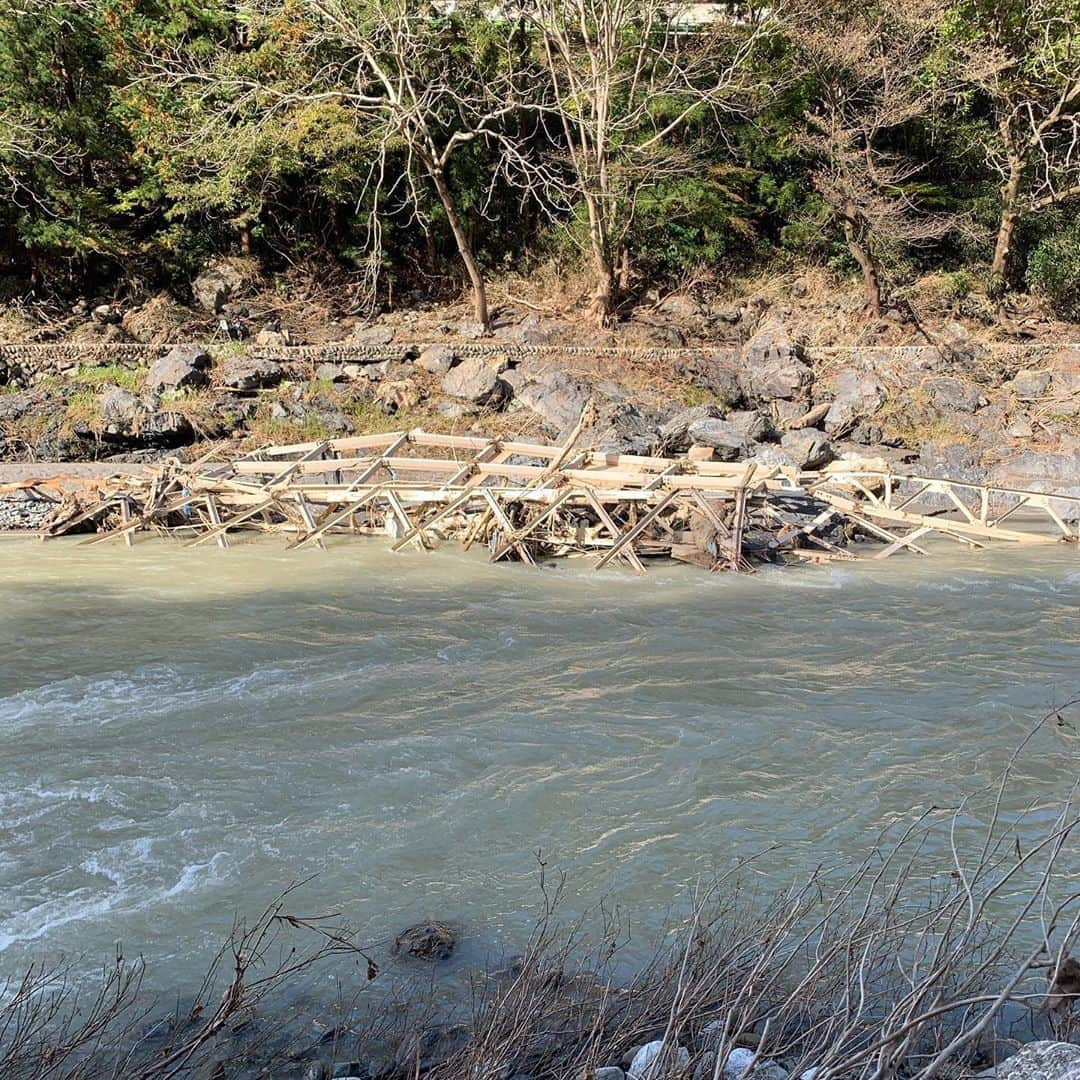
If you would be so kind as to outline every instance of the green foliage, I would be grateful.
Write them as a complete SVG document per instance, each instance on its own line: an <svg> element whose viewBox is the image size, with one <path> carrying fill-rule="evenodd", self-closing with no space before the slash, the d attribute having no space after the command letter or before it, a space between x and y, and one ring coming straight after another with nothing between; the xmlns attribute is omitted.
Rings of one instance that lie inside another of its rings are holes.
<svg viewBox="0 0 1080 1080"><path fill-rule="evenodd" d="M1080 318L1080 213L1074 213L1067 222L1062 222L1060 228L1050 229L1033 250L1027 264L1026 281L1032 291L1046 298L1061 317Z"/></svg>
<svg viewBox="0 0 1080 1080"><path fill-rule="evenodd" d="M91 366L81 365L78 369L75 377L77 381L82 382L94 387L117 386L130 391L137 391L142 387L148 368L131 368L118 364L108 364Z"/></svg>
<svg viewBox="0 0 1080 1080"><path fill-rule="evenodd" d="M0 7L0 262L26 290L95 293L128 278L151 286L184 284L213 257L249 252L269 278L305 260L322 267L371 268L370 217L377 212L382 241L376 263L384 295L455 284L459 274L447 215L392 118L361 104L383 93L358 61L357 41L322 24L327 5L295 0L238 6L229 0L20 0ZM616 246L626 246L635 286L671 288L704 270L720 275L766 263L813 262L845 275L857 271L833 212L814 185L821 161L805 149L806 113L822 99L822 77L809 75L791 39L778 33L746 62L757 87L742 115L696 110L681 120L689 98L677 91L648 93L648 71L637 89L647 103L638 128L613 129L611 198L627 198ZM1004 99L1047 100L1080 14L1080 0L949 0L941 23L939 41L920 76L940 105L882 135L883 145L917 166L902 193L935 213L962 215L968 228L910 251L879 251L898 275L941 270L949 299L960 304L971 294L978 272L953 268L988 264L1001 208L1002 113L992 91L964 67L970 50L993 47L1006 61L998 82ZM431 103L431 137L441 146L462 125L462 114L494 87L527 103L500 122L529 156L570 173L565 137L537 73L538 41L524 20L493 19L490 5L474 0L435 9L406 0L334 0L381 64L393 63L383 15L403 10L413 22L420 87L447 86ZM501 165L497 140L483 136L458 143L445 171L477 258L486 268L522 268L558 235L586 249L586 209L535 191L527 196ZM1028 201L1015 239L1017 273L1064 314L1078 312L1078 218L1055 208L1036 214ZM647 138L678 117L654 174L634 173L635 156ZM133 386L134 373L112 367L84 371L84 382ZM729 45L716 45L715 70L722 70Z"/></svg>

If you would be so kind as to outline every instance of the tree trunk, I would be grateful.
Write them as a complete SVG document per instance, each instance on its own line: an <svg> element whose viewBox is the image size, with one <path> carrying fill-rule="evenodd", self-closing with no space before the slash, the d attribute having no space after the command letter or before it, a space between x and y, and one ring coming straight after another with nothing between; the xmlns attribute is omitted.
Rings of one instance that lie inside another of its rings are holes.
<svg viewBox="0 0 1080 1080"><path fill-rule="evenodd" d="M464 265L472 286L474 317L487 333L490 329L490 320L484 279L476 260L466 232L457 212L456 205L441 169L437 167L431 169L431 175L456 243L460 257Z"/></svg>
<svg viewBox="0 0 1080 1080"><path fill-rule="evenodd" d="M990 291L992 296L999 297L1005 292L1009 280L1011 247L1019 212L1020 192L1024 168L1023 161L1015 157L1010 159L1009 176L1002 188L1002 203L1001 214L991 269Z"/></svg>
<svg viewBox="0 0 1080 1080"><path fill-rule="evenodd" d="M590 308L601 328L610 326L617 303L619 292L616 272L610 261L600 253L594 253L596 284Z"/></svg>
<svg viewBox="0 0 1080 1080"><path fill-rule="evenodd" d="M866 299L866 308L871 317L880 318L882 310L882 289L879 275L871 254L858 232L853 222L845 217L844 228L846 242L853 257L859 266L862 273Z"/></svg>

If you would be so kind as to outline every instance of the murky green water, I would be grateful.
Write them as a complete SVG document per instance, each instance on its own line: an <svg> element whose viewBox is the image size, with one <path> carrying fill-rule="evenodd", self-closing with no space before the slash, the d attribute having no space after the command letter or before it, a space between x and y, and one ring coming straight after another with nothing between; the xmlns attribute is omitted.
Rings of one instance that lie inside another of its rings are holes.
<svg viewBox="0 0 1080 1080"><path fill-rule="evenodd" d="M764 573L745 579L664 566L644 580L572 565L536 572L449 553L390 556L374 541L340 542L329 552L285 553L272 542L190 552L152 541L130 550L0 541L0 979L35 955L75 952L92 969L122 941L129 956L141 951L173 985L198 976L238 910L253 913L288 883L314 875L296 908L341 911L373 941L418 916L444 916L465 925L467 957L521 944L536 910L536 854L569 874L564 913L586 909L605 897L633 912L643 939L688 885L771 843L752 871L764 887L784 883L822 859L841 863L862 854L882 825L990 781L1044 708L1080 692L1080 557L1075 548L982 553ZM1049 729L1021 763L1016 805L1059 797L1080 769L1080 741Z"/></svg>

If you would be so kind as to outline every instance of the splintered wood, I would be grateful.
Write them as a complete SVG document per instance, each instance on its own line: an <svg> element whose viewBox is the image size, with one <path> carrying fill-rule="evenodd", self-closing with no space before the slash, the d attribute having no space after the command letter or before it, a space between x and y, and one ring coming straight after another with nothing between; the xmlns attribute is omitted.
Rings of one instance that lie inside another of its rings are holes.
<svg viewBox="0 0 1080 1080"><path fill-rule="evenodd" d="M378 534L390 537L392 550L431 548L446 540L487 547L491 561L513 559L532 565L553 557L591 557L598 569L618 563L644 574L648 558L669 557L712 570L752 571L753 564L788 557L809 560L855 559L847 545L857 538L883 542L875 557L883 558L901 550L926 554L918 542L935 533L977 548L994 539L1023 544L1076 540L1080 498L895 474L880 462L838 462L821 472L800 472L761 465L601 453L576 447L580 425L563 445L432 434L420 430L263 448L235 458L222 447L189 464L172 459L149 468L143 477L117 477L83 497L68 496L40 534L46 540L78 528L96 530L84 543L131 542L143 531L176 536L188 547L214 543L227 548L231 532L254 530L285 534L289 548L320 547L341 534ZM1018 510L1041 514L1050 530L1012 527Z"/></svg>

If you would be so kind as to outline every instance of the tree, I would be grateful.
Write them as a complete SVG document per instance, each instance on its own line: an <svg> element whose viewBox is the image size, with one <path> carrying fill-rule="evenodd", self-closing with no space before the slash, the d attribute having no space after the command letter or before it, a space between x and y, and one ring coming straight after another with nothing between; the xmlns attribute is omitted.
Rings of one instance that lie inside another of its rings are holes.
<svg viewBox="0 0 1080 1080"><path fill-rule="evenodd" d="M343 54L340 63L325 73L329 84L310 88L317 97L332 96L364 118L370 137L383 155L397 148L404 156L412 205L419 214L426 202L415 185L419 178L431 183L471 285L474 317L485 330L491 325L485 279L453 180L452 165L467 147L478 145L509 153L512 141L508 121L521 106L518 91L520 38L477 4L458 4L450 11L409 0L303 0L320 34L329 36L328 44Z"/></svg>
<svg viewBox="0 0 1080 1080"><path fill-rule="evenodd" d="M0 168L11 194L0 214L7 218L12 247L9 257L14 261L28 257L34 284L42 282L53 267L45 265L59 256L70 264L103 255L118 255L122 242L115 229L110 197L126 183L126 136L114 113L112 62L104 43L102 7L55 0L22 0L0 5Z"/></svg>
<svg viewBox="0 0 1080 1080"><path fill-rule="evenodd" d="M999 294L1008 286L1014 270L1012 257L1016 227L1023 218L1080 198L1080 0L961 0L952 9L949 29L955 64L962 69L968 82L987 102L992 122L983 128L983 147L987 160L1000 178L1000 212L991 271L992 290Z"/></svg>
<svg viewBox="0 0 1080 1080"><path fill-rule="evenodd" d="M530 182L548 198L562 196L564 211L580 201L586 216L588 249L594 274L593 313L602 324L610 320L628 283L630 257L628 239L642 191L693 172L699 163L692 147L678 141L689 124L707 115L712 120L712 149L722 145L724 118L746 107L752 90L763 88L748 62L757 44L771 29L772 19L749 10L739 19L709 12L698 22L691 6L660 0L531 0L524 9L536 37L549 91L541 107L555 153L549 165L529 173Z"/></svg>
<svg viewBox="0 0 1080 1080"><path fill-rule="evenodd" d="M931 108L924 68L935 44L939 26L938 9L932 0L903 0L868 4L855 0L821 0L791 21L791 42L805 64L812 86L805 127L795 138L813 163L812 183L842 231L847 248L862 273L868 313L877 318L882 312L884 266L888 253L939 238L953 226L947 217L926 213L912 187L924 164L908 159L899 147L902 131L925 116Z"/></svg>

